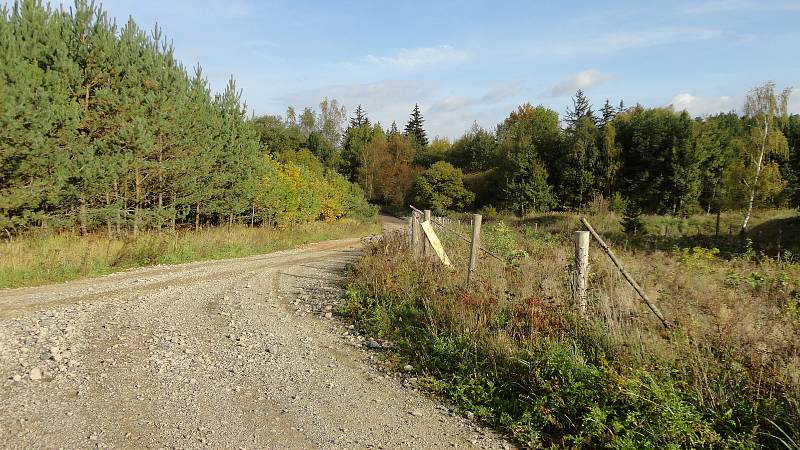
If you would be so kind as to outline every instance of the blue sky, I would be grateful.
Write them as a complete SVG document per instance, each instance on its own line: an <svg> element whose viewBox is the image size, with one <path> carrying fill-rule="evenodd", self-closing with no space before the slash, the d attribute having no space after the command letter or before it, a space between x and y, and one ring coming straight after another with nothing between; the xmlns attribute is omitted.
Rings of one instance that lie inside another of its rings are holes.
<svg viewBox="0 0 800 450"><path fill-rule="evenodd" d="M177 56L189 67L200 61L215 91L221 89L231 74L237 81L254 113L283 114L287 106L316 106L324 96L339 99L351 113L360 102L374 122L404 124L415 102L421 104L429 135L457 137L475 123L492 128L520 103L543 104L563 113L576 89L583 88L598 109L606 98L651 106L673 105L697 115L740 108L748 88L772 79L779 87L800 85L800 0L596 1L423 1L304 2L300 1L212 0L105 0L104 7L121 22L131 14L140 26L151 28L157 21L174 43ZM800 113L800 88L792 99L791 110Z"/></svg>

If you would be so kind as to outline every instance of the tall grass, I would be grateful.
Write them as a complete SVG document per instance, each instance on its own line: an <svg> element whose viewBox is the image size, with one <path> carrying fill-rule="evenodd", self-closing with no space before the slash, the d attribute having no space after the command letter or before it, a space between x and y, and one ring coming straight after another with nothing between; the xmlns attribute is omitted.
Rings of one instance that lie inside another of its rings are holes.
<svg viewBox="0 0 800 450"><path fill-rule="evenodd" d="M655 299L674 327L666 332L596 246L590 260L590 314L584 319L573 308L569 280L573 253L570 233L580 228L575 214L545 214L529 220L486 224L483 245L507 258L509 265L483 258L479 269L479 282L467 290L464 285L468 245L442 231L442 237L456 268L451 270L413 259L399 236L373 248L354 268L343 313L350 315L367 333L396 342L398 365L408 362L419 369L423 384L434 392L446 396L490 424L504 428L529 446L656 448L777 446L800 437L800 265L762 253L746 242L742 249L723 255L713 247L679 246L689 234L680 235L668 246L652 245L653 234L634 239L621 233L616 216L598 213L589 218L615 245L615 251L633 275ZM792 220L789 214L762 213L761 227L773 220ZM714 243L712 235L693 234L697 242ZM649 217L648 227L667 219ZM784 228L784 235L800 231Z"/></svg>
<svg viewBox="0 0 800 450"><path fill-rule="evenodd" d="M380 231L378 226L349 220L342 220L334 223L315 222L285 229L263 228L253 228L241 226L209 228L198 231L186 231L175 234L151 231L121 238L99 234L85 236L69 233L31 235L0 243L0 288L8 288L37 285L106 274L134 267L162 264L173 264L194 261L240 257L286 249L302 244L340 238L363 236Z"/></svg>

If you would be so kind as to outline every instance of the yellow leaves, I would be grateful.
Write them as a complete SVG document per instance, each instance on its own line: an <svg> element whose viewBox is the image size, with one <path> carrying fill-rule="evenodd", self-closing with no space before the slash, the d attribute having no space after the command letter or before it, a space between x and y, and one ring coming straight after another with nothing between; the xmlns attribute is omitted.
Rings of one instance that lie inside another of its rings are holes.
<svg viewBox="0 0 800 450"><path fill-rule="evenodd" d="M319 220L332 222L348 214L352 209L355 201L350 183L339 174L331 173L323 175L305 166L289 162L282 163L270 159L270 165L274 170L262 182L264 193L259 196L260 200L257 208L278 226L287 226L294 223L303 223Z"/></svg>

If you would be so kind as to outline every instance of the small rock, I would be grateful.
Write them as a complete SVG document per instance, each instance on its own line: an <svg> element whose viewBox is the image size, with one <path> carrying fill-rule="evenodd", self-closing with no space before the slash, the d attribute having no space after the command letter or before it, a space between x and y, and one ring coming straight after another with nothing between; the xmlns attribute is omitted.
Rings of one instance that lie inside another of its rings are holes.
<svg viewBox="0 0 800 450"><path fill-rule="evenodd" d="M471 420L474 419L474 413L470 412L472 411L467 411L465 415L466 415L467 418Z"/></svg>
<svg viewBox="0 0 800 450"><path fill-rule="evenodd" d="M42 378L42 374L40 369L38 368L34 368L30 370L29 376L31 380L41 380Z"/></svg>
<svg viewBox="0 0 800 450"><path fill-rule="evenodd" d="M327 312L326 314L325 312L325 318L329 318L328 319L332 318L332 314L331 312Z"/></svg>
<svg viewBox="0 0 800 450"><path fill-rule="evenodd" d="M408 413L411 415L417 417L422 417L423 415L423 413L421 411L417 410L413 410Z"/></svg>
<svg viewBox="0 0 800 450"><path fill-rule="evenodd" d="M408 364L404 366L403 369L406 372L410 372L414 370L414 367L412 365Z"/></svg>
<svg viewBox="0 0 800 450"><path fill-rule="evenodd" d="M380 344L376 341L372 339L368 339L366 343L366 346L371 349L378 349L382 348L381 344Z"/></svg>
<svg viewBox="0 0 800 450"><path fill-rule="evenodd" d="M14 375L12 379L13 379L14 382L20 382L22 378L20 375Z"/></svg>

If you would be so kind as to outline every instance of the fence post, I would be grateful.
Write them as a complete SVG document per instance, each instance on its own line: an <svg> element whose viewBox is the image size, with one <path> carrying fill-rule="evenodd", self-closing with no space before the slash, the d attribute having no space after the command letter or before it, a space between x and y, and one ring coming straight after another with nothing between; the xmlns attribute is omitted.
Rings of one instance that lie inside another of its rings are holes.
<svg viewBox="0 0 800 450"><path fill-rule="evenodd" d="M469 267L467 277L467 287L473 282L477 266L478 258L480 250L480 232L482 221L482 214L473 214L471 249Z"/></svg>
<svg viewBox="0 0 800 450"><path fill-rule="evenodd" d="M582 315L586 315L587 305L587 290L588 268L588 263L590 236L589 231L577 231L574 233L575 249L575 271L574 290L573 294Z"/></svg>
<svg viewBox="0 0 800 450"><path fill-rule="evenodd" d="M431 249L430 244L427 238L423 236L423 257L426 258L430 257ZM431 221L431 210L426 209L424 212L424 221L429 222Z"/></svg>
<svg viewBox="0 0 800 450"><path fill-rule="evenodd" d="M422 239L421 232L420 222L419 218L418 213L412 211L412 239L411 246L412 252L415 257L419 255L420 240Z"/></svg>
<svg viewBox="0 0 800 450"><path fill-rule="evenodd" d="M406 234L406 239L410 249L414 241L413 240L414 217L413 212L412 212L407 221L408 222Z"/></svg>

